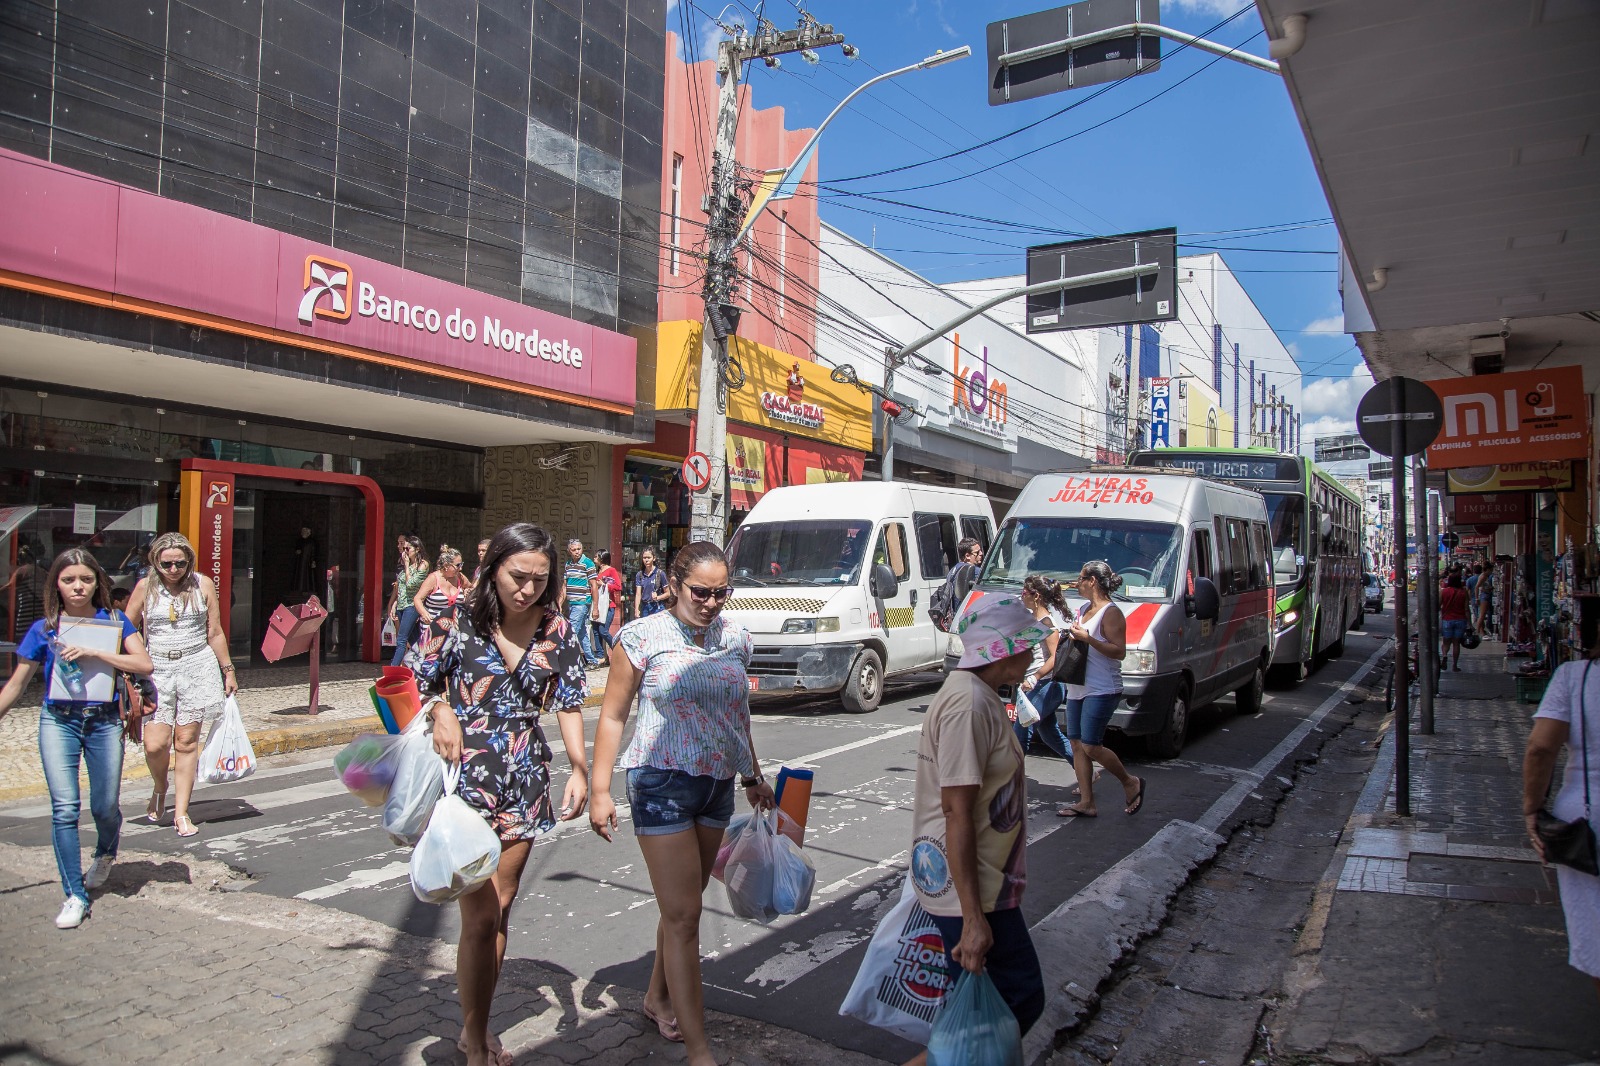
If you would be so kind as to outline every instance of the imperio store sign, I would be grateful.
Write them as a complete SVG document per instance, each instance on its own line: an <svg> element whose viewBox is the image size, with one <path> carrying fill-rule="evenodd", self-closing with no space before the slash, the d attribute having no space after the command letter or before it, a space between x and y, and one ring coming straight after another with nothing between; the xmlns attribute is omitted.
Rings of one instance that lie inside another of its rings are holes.
<svg viewBox="0 0 1600 1066"><path fill-rule="evenodd" d="M389 365L558 399L576 405L628 412L635 401L635 341L630 337L368 258L354 256L278 231L106 181L11 152L0 151L0 195L10 210L0 236L0 278L5 284Z"/></svg>

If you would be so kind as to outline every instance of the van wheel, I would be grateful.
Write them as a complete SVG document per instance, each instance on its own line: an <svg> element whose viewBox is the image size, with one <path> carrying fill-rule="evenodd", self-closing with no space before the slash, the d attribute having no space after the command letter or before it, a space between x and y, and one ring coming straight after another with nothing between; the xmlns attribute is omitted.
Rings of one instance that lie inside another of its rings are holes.
<svg viewBox="0 0 1600 1066"><path fill-rule="evenodd" d="M1152 756L1165 759L1178 757L1185 743L1190 707L1190 695L1187 687L1180 687L1173 698L1165 726L1162 731L1146 737L1146 747Z"/></svg>
<svg viewBox="0 0 1600 1066"><path fill-rule="evenodd" d="M845 710L851 713L870 713L877 709L881 701L883 689L883 666L877 652L870 648L862 648L852 665L850 676L841 694L841 700Z"/></svg>
<svg viewBox="0 0 1600 1066"><path fill-rule="evenodd" d="M1239 714L1252 715L1259 713L1262 707L1265 685L1265 658L1258 660L1254 672L1246 685L1236 691L1236 709Z"/></svg>

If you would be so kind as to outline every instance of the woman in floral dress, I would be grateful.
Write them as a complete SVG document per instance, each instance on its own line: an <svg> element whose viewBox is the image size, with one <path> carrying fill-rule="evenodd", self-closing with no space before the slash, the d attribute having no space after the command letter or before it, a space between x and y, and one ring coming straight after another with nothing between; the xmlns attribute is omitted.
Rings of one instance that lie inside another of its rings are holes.
<svg viewBox="0 0 1600 1066"><path fill-rule="evenodd" d="M591 828L609 842L619 822L610 792L613 765L624 770L633 826L644 856L659 909L656 956L642 1011L666 1040L684 1043L689 1066L714 1066L705 1031L699 943L702 897L735 805L735 776L752 807L771 808L774 792L763 779L751 737L747 671L753 643L747 629L723 617L723 607L732 592L724 552L709 542L695 542L678 551L669 570L667 610L626 624L611 652L609 680L596 733ZM617 760L623 730L637 694L640 715L628 750Z"/></svg>
<svg viewBox="0 0 1600 1066"><path fill-rule="evenodd" d="M534 838L556 826L548 764L552 756L540 717L554 711L571 770L558 817L567 821L583 814L588 798L588 769L581 712L587 692L584 664L577 637L559 610L553 609L561 587L550 578L557 565L554 541L541 527L518 522L495 533L485 555L481 581L451 609L436 618L422 637L415 661L418 681L433 726L434 748L448 762L461 764L459 795L488 821L502 841L502 856L494 878L462 898L457 974L464 1028L458 1044L470 1066L511 1062L498 1039L488 1033L489 1013L506 946L509 915Z"/></svg>

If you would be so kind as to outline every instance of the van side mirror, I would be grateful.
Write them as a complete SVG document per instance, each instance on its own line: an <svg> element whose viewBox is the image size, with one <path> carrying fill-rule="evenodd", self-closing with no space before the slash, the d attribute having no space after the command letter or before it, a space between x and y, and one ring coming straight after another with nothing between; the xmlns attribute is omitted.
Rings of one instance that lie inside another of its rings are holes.
<svg viewBox="0 0 1600 1066"><path fill-rule="evenodd" d="M874 597L885 599L892 599L898 594L898 582L893 572L888 565L880 563L874 565L870 573L869 590Z"/></svg>
<svg viewBox="0 0 1600 1066"><path fill-rule="evenodd" d="M1203 621L1213 621L1218 618L1220 609L1220 599L1217 587L1211 579L1203 576L1196 576L1193 591L1185 600L1185 614Z"/></svg>

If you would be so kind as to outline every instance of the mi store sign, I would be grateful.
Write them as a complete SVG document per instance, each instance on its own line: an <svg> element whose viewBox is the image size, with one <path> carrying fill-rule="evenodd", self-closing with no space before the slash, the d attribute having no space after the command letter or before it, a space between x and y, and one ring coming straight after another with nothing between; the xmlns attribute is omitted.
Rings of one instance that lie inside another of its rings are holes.
<svg viewBox="0 0 1600 1066"><path fill-rule="evenodd" d="M1435 380L1427 383L1440 397L1444 415L1441 433L1427 451L1427 463L1432 470L1585 458L1590 450L1589 410L1581 366L1562 366L1548 369Z"/></svg>

